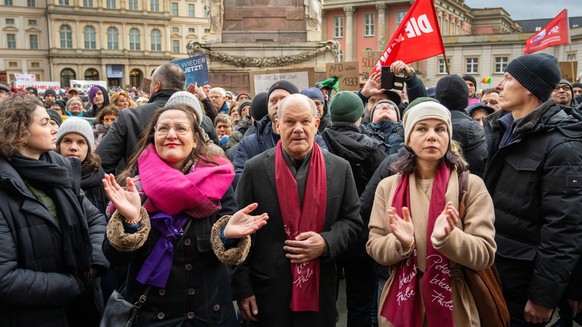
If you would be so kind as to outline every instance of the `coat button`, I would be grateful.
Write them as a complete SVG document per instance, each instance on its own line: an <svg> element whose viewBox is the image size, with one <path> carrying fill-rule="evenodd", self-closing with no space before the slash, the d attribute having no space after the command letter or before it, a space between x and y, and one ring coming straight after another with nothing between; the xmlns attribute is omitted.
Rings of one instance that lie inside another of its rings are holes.
<svg viewBox="0 0 582 327"><path fill-rule="evenodd" d="M190 295L194 295L196 292L194 288L189 288L188 290L188 294Z"/></svg>
<svg viewBox="0 0 582 327"><path fill-rule="evenodd" d="M191 239L185 239L184 241L184 245L187 246L191 245Z"/></svg>
<svg viewBox="0 0 582 327"><path fill-rule="evenodd" d="M187 314L187 318L189 319L193 319L194 317L194 313L192 312L188 312Z"/></svg>
<svg viewBox="0 0 582 327"><path fill-rule="evenodd" d="M219 304L215 304L213 307L214 312L215 311L219 311L220 309L220 305Z"/></svg>
<svg viewBox="0 0 582 327"><path fill-rule="evenodd" d="M157 318L161 320L165 318L165 314L163 312L159 312L157 316Z"/></svg>
<svg viewBox="0 0 582 327"><path fill-rule="evenodd" d="M165 289L161 289L160 288L159 293L160 296L164 296L166 294L166 290Z"/></svg>
<svg viewBox="0 0 582 327"><path fill-rule="evenodd" d="M186 271L191 271L192 269L192 265L190 264L186 264L185 267Z"/></svg>

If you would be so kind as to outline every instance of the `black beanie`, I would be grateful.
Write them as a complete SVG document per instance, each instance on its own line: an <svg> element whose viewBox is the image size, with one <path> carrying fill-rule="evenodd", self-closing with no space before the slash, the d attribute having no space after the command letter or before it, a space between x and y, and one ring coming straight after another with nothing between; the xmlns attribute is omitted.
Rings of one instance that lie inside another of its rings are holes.
<svg viewBox="0 0 582 327"><path fill-rule="evenodd" d="M43 97L45 97L49 94L53 95L56 99L57 96L56 91L52 89L49 88L44 92Z"/></svg>
<svg viewBox="0 0 582 327"><path fill-rule="evenodd" d="M281 80L276 82L269 88L268 93L267 99L269 98L271 93L275 90L278 89L282 89L287 91L291 94L294 94L299 93L299 89L292 83L288 81L284 80Z"/></svg>
<svg viewBox="0 0 582 327"><path fill-rule="evenodd" d="M48 109L47 112L51 120L55 121L58 125L59 126L61 126L62 122L62 118L61 114L54 110L50 109Z"/></svg>
<svg viewBox="0 0 582 327"><path fill-rule="evenodd" d="M261 92L256 94L251 103L250 110L250 114L252 118L256 121L258 121L268 114L268 92Z"/></svg>
<svg viewBox="0 0 582 327"><path fill-rule="evenodd" d="M558 66L557 59L550 55L542 53L540 54L531 54L521 56L511 61L506 68L506 72L510 74L526 89L543 102L546 102L557 85L561 78L561 72Z"/></svg>
<svg viewBox="0 0 582 327"><path fill-rule="evenodd" d="M60 107L63 111L64 113L66 109L66 102L62 100L58 99L60 100L56 100L54 103L60 106Z"/></svg>
<svg viewBox="0 0 582 327"><path fill-rule="evenodd" d="M465 80L458 75L454 74L455 75L448 75L440 79L436 84L435 99L450 110L465 110L468 105L469 90Z"/></svg>
<svg viewBox="0 0 582 327"><path fill-rule="evenodd" d="M477 87L477 83L475 78L473 76L469 75L465 75L461 78L463 78L463 80L467 81L471 81L475 87L475 88Z"/></svg>

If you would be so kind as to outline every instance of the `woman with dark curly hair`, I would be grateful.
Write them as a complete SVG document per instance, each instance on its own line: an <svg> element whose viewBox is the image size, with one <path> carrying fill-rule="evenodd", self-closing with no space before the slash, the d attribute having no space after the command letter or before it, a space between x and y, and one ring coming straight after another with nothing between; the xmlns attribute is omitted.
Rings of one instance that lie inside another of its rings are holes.
<svg viewBox="0 0 582 327"><path fill-rule="evenodd" d="M0 103L0 207L0 298L0 326L96 326L99 322L98 300L92 292L91 280L107 269L108 263L102 253L101 246L105 230L105 217L91 204L80 190L81 163L80 159L67 159L56 153L57 130L51 123L46 109L37 101L15 96Z"/></svg>

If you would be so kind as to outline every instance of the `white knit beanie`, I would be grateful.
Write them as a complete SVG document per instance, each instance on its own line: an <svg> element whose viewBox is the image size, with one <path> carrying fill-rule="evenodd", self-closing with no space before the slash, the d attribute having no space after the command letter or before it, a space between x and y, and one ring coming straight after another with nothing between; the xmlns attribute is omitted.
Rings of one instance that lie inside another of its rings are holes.
<svg viewBox="0 0 582 327"><path fill-rule="evenodd" d="M165 107L172 105L185 105L193 108L197 119L198 125L199 126L201 125L203 117L203 113L199 101L196 96L189 92L185 91L178 91L172 95L166 103Z"/></svg>
<svg viewBox="0 0 582 327"><path fill-rule="evenodd" d="M68 117L62 124L59 128L57 136L57 144L59 144L62 138L66 135L70 133L74 133L78 134L82 136L86 139L89 144L89 152L91 152L94 146L94 136L92 128L89 122L83 118L75 117Z"/></svg>
<svg viewBox="0 0 582 327"><path fill-rule="evenodd" d="M430 101L422 102L408 109L405 113L403 119L403 123L405 134L405 145L408 145L410 140L410 136L415 126L419 121L427 119L435 119L443 121L447 126L447 131L449 135L449 141L452 140L452 124L450 111L442 105L436 102Z"/></svg>

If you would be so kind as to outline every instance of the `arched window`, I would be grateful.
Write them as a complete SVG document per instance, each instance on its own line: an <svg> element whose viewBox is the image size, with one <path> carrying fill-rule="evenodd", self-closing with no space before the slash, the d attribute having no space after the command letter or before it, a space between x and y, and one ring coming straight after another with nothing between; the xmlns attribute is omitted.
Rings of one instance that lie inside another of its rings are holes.
<svg viewBox="0 0 582 327"><path fill-rule="evenodd" d="M70 26L68 25L62 25L59 30L60 34L60 42L61 48L70 49L73 47L72 38L72 30Z"/></svg>
<svg viewBox="0 0 582 327"><path fill-rule="evenodd" d="M137 28L134 28L130 29L130 50L141 50L141 43L140 36L140 32Z"/></svg>
<svg viewBox="0 0 582 327"><path fill-rule="evenodd" d="M161 34L160 30L156 29L153 29L151 33L151 51L161 51Z"/></svg>
<svg viewBox="0 0 582 327"><path fill-rule="evenodd" d="M65 68L61 71L60 76L60 83L62 87L70 87L70 81L76 79L76 75L74 71L72 69L68 68Z"/></svg>
<svg viewBox="0 0 582 327"><path fill-rule="evenodd" d="M95 69L94 68L90 68L85 71L84 76L85 80L99 80L99 72Z"/></svg>
<svg viewBox="0 0 582 327"><path fill-rule="evenodd" d="M143 76L143 72L141 70L137 69L132 69L130 72L130 82L131 86L140 87L142 87Z"/></svg>
<svg viewBox="0 0 582 327"><path fill-rule="evenodd" d="M109 27L107 30L107 49L110 50L118 50L119 48L119 36L118 29L114 27Z"/></svg>
<svg viewBox="0 0 582 327"><path fill-rule="evenodd" d="M84 41L85 49L96 49L96 35L95 28L91 26L85 26L84 29Z"/></svg>

